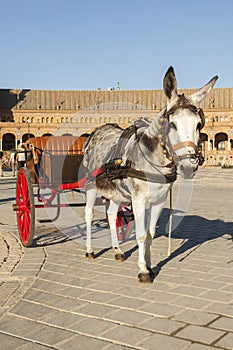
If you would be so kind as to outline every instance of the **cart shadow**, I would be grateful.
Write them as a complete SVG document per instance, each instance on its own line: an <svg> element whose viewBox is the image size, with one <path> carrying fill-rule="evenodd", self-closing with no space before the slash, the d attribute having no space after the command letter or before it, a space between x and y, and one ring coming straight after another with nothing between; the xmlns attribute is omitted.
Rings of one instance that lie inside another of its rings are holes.
<svg viewBox="0 0 233 350"><path fill-rule="evenodd" d="M34 247L39 246L43 246L44 247L53 245L60 244L71 241L78 242L85 243L86 231L86 227L85 222L81 224L73 225L67 227L63 230L52 227L53 228L44 229L42 228L40 233L38 232L36 237L34 238L32 246ZM94 220L92 228L92 240L94 241L98 239L101 231L108 228L108 223L106 218L102 220ZM112 249L110 247L106 249ZM100 254L98 252L98 257Z"/></svg>

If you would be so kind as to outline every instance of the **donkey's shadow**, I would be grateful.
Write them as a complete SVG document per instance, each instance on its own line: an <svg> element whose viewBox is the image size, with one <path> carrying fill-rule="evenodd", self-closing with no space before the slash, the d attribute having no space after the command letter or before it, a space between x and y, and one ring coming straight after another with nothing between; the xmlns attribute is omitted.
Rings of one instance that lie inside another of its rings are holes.
<svg viewBox="0 0 233 350"><path fill-rule="evenodd" d="M163 267L172 260L181 254L182 256L179 261L182 261L188 256L195 250L204 243L221 237L224 239L229 240L229 244L233 244L233 222L225 222L219 219L209 220L203 217L195 215L188 215L183 217L182 221L180 223L172 232L172 238L175 239L183 240L180 246L172 252L170 256L161 261L152 269L154 274L154 278L158 275ZM157 237L166 236L167 226L169 219L169 209L164 209L159 219L158 224L159 226L155 238L155 242ZM179 220L180 212L174 212L174 221ZM187 254L183 256L184 252Z"/></svg>

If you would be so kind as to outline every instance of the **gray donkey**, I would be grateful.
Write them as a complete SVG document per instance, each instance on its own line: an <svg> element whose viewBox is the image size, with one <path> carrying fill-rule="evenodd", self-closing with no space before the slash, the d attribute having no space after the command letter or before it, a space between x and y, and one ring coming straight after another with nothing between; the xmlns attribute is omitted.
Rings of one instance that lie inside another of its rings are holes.
<svg viewBox="0 0 233 350"><path fill-rule="evenodd" d="M91 242L91 227L93 215L93 209L97 194L109 199L110 203L107 213L111 232L112 245L117 260L124 260L124 254L120 249L117 237L116 220L118 210L120 203L132 203L135 221L136 235L139 253L138 263L139 267L138 279L142 282L151 282L153 275L151 267L151 245L155 232L156 224L167 197L169 191L176 178L177 173L185 177L192 178L197 170L201 159L201 155L199 147L201 129L204 125L204 113L199 107L201 101L205 99L212 89L218 77L214 77L205 85L190 96L178 95L176 78L173 67L170 67L166 73L163 82L164 91L168 104L154 118L151 123L141 125L129 138L127 142L121 150L120 155L119 168L125 170L118 176L114 177L106 175L95 179L90 179L86 189L86 205L85 209L86 229L86 239L87 257L94 258ZM115 157L121 141L124 130L115 124L107 124L97 128L90 137L84 148L83 164L91 173L105 164L109 164Z"/></svg>

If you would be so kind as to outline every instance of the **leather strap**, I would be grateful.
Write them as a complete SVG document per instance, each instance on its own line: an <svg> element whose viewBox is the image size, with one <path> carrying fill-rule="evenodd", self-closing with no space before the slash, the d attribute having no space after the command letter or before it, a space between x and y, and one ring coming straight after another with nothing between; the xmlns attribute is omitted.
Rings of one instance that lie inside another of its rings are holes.
<svg viewBox="0 0 233 350"><path fill-rule="evenodd" d="M191 147L195 149L195 150L197 149L197 145L195 144L191 141L183 141L185 142L181 142L175 145L172 145L173 150L176 151L182 148L189 147Z"/></svg>

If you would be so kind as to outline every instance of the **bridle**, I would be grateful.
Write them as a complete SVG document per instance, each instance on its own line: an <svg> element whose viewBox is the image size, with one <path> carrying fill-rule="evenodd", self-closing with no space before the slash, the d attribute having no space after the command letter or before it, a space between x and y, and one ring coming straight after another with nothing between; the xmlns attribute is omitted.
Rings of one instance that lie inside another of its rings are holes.
<svg viewBox="0 0 233 350"><path fill-rule="evenodd" d="M191 141L186 141L180 142L174 145L171 145L164 132L163 132L161 139L161 144L168 159L174 161L176 164L185 159L189 159L191 163L201 165L204 163L204 159L199 143L198 145ZM177 103L168 110L165 110L164 114L161 119L162 127L164 129L164 125L166 125L169 120L171 115L179 109L187 109L198 116L199 116L201 121L200 126L200 130L204 127L205 123L205 119L203 109L199 108L192 104L182 95L178 99ZM194 149L193 153L188 152L180 155L176 154L179 149L190 147ZM170 147L168 152L167 145L168 143Z"/></svg>

